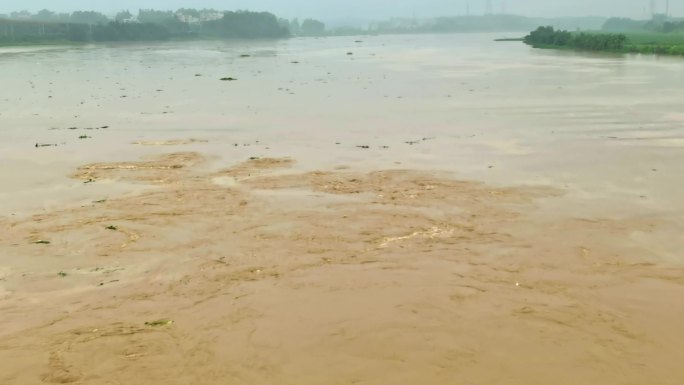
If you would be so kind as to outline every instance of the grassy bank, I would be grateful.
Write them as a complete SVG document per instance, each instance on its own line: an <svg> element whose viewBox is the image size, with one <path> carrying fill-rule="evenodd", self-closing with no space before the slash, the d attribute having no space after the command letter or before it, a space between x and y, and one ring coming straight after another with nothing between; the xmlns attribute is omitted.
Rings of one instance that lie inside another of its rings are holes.
<svg viewBox="0 0 684 385"><path fill-rule="evenodd" d="M525 37L524 42L536 48L561 49L567 49L598 52L654 54L684 56L684 33L663 33L641 32L619 33L587 32L572 32L555 30L551 27L540 27Z"/></svg>
<svg viewBox="0 0 684 385"><path fill-rule="evenodd" d="M684 33L626 33L627 41L624 52L635 53L655 54L674 55L684 55Z"/></svg>

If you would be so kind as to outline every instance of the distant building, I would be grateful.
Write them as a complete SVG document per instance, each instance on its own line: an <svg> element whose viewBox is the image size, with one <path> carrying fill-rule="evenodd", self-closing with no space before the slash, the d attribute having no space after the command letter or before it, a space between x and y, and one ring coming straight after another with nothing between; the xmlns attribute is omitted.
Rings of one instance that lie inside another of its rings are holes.
<svg viewBox="0 0 684 385"><path fill-rule="evenodd" d="M224 13L223 12L215 11L201 11L200 14L200 21L204 22L205 21L219 20L223 18L224 17Z"/></svg>
<svg viewBox="0 0 684 385"><path fill-rule="evenodd" d="M178 20L184 23L192 24L195 23L199 23L201 19L192 15L185 14L180 12L176 12L176 16Z"/></svg>

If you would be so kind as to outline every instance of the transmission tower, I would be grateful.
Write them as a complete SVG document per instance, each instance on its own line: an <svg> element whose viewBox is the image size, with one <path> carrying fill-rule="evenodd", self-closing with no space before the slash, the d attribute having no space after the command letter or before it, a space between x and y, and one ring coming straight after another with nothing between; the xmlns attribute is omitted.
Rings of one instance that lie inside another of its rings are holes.
<svg viewBox="0 0 684 385"><path fill-rule="evenodd" d="M670 1L671 0L666 0L665 17L668 18L669 18Z"/></svg>

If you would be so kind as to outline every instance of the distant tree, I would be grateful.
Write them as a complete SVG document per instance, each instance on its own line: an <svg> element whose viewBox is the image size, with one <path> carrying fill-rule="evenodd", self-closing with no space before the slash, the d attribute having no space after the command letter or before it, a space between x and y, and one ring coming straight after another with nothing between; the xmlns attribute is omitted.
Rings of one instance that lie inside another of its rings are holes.
<svg viewBox="0 0 684 385"><path fill-rule="evenodd" d="M223 18L223 12L218 11L214 9L202 9L200 12L200 20L203 21L207 21L218 20L222 18Z"/></svg>
<svg viewBox="0 0 684 385"><path fill-rule="evenodd" d="M280 27L288 30L289 32L290 30L290 21L284 18L278 18L277 20Z"/></svg>
<svg viewBox="0 0 684 385"><path fill-rule="evenodd" d="M670 22L665 22L663 26L663 32L667 33L678 32L684 31L684 21L674 21Z"/></svg>
<svg viewBox="0 0 684 385"><path fill-rule="evenodd" d="M129 23L111 22L106 24L100 24L94 27L92 37L94 41L144 41L165 40L170 37L169 32L163 27L157 24L151 23Z"/></svg>
<svg viewBox="0 0 684 385"><path fill-rule="evenodd" d="M27 11L15 12L4 21L0 16L0 42L66 40L81 42L164 40L172 37L213 36L231 38L278 38L290 36L289 29L290 22L265 12L252 12L244 11L223 13L212 9L182 9L175 12L144 9L138 12L140 22L133 23L127 22L133 17L129 11L118 12L113 22L101 13L90 11L80 11L69 14L57 14L48 10L41 11L34 15ZM10 19L18 18L21 22Z"/></svg>
<svg viewBox="0 0 684 385"><path fill-rule="evenodd" d="M276 16L270 13L262 12L236 11L238 12L225 12L222 19L207 22L205 26L204 31L218 36L230 38L276 38L289 36L289 30L279 24Z"/></svg>
<svg viewBox="0 0 684 385"><path fill-rule="evenodd" d="M625 49L627 37L623 34L592 33L594 34L585 33L573 34L567 31L560 30L556 30L552 27L549 26L545 27L540 27L525 37L525 43L537 47L568 47L582 50L599 51L621 51Z"/></svg>
<svg viewBox="0 0 684 385"><path fill-rule="evenodd" d="M150 9L140 9L138 15L138 21L142 23L153 23L160 24L169 22L177 20L176 14L171 11L162 11Z"/></svg>
<svg viewBox="0 0 684 385"><path fill-rule="evenodd" d="M13 12L10 14L10 18L14 19L25 20L31 19L33 17L32 13L26 10L21 10L23 11Z"/></svg>
<svg viewBox="0 0 684 385"><path fill-rule="evenodd" d="M325 34L326 27L324 23L317 20L307 19L302 22L301 29L301 34L307 36L321 36Z"/></svg>
<svg viewBox="0 0 684 385"><path fill-rule="evenodd" d="M289 28L290 32L294 35L300 35L301 33L301 25L298 19L296 18L290 21Z"/></svg>
<svg viewBox="0 0 684 385"><path fill-rule="evenodd" d="M188 25L179 19L177 14L171 11L159 11L152 9L142 9L138 11L138 21L142 23L150 23L159 25L164 27L169 33L177 35L186 33L188 30Z"/></svg>
<svg viewBox="0 0 684 385"><path fill-rule="evenodd" d="M124 22L133 18L133 15L127 10L119 12L118 12L115 17L115 21L120 22Z"/></svg>
<svg viewBox="0 0 684 385"><path fill-rule="evenodd" d="M64 23L69 23L71 15L68 13L58 13L60 14L55 14L54 19L55 22Z"/></svg>
<svg viewBox="0 0 684 385"><path fill-rule="evenodd" d="M36 14L32 17L34 20L43 21L53 21L55 18L55 13L46 9L43 9Z"/></svg>
<svg viewBox="0 0 684 385"><path fill-rule="evenodd" d="M89 25L103 24L109 22L109 19L104 15L98 12L92 11L77 11L72 13L70 18L70 22L74 23L91 24Z"/></svg>
<svg viewBox="0 0 684 385"><path fill-rule="evenodd" d="M90 37L89 32L90 29L88 25L84 24L69 24L67 34L67 39L72 41L79 42L83 42L88 41Z"/></svg>
<svg viewBox="0 0 684 385"><path fill-rule="evenodd" d="M607 31L625 32L628 31L641 31L645 29L646 23L647 22L635 20L627 18L610 18L603 24L602 30Z"/></svg>
<svg viewBox="0 0 684 385"><path fill-rule="evenodd" d="M176 35L181 35L187 33L189 29L188 24L178 19L177 14L171 11L162 11L150 9L140 9L138 15L138 21L141 23L149 23L161 26L171 34Z"/></svg>
<svg viewBox="0 0 684 385"><path fill-rule="evenodd" d="M179 14L192 17L199 19L200 19L201 14L199 10L195 9L185 8L180 8L175 14Z"/></svg>

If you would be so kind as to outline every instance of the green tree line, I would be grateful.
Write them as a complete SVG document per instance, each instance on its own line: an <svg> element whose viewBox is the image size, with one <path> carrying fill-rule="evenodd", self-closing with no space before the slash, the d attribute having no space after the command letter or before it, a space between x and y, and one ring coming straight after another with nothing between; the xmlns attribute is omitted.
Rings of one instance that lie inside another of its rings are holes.
<svg viewBox="0 0 684 385"><path fill-rule="evenodd" d="M175 12L141 9L136 16L128 11L119 12L113 20L100 13L92 11L81 11L68 14L58 14L45 10L34 14L24 11L0 16L0 44L9 43L63 41L85 42L163 40L173 38L200 38L205 37L242 38L278 38L290 36L289 23L284 23L274 15L266 12L239 11L235 12L221 12L213 10L204 10L182 9Z"/></svg>
<svg viewBox="0 0 684 385"><path fill-rule="evenodd" d="M597 51L624 51L627 41L626 35L622 34L604 33L600 34L588 33L573 33L562 30L555 30L553 27L548 26L544 27L540 27L525 37L524 42L535 47L564 47L582 50Z"/></svg>
<svg viewBox="0 0 684 385"><path fill-rule="evenodd" d="M627 18L611 18L606 21L602 27L603 31L614 32L638 32L661 33L684 33L684 20L678 20L670 18L665 15L655 15L649 20L635 20Z"/></svg>

